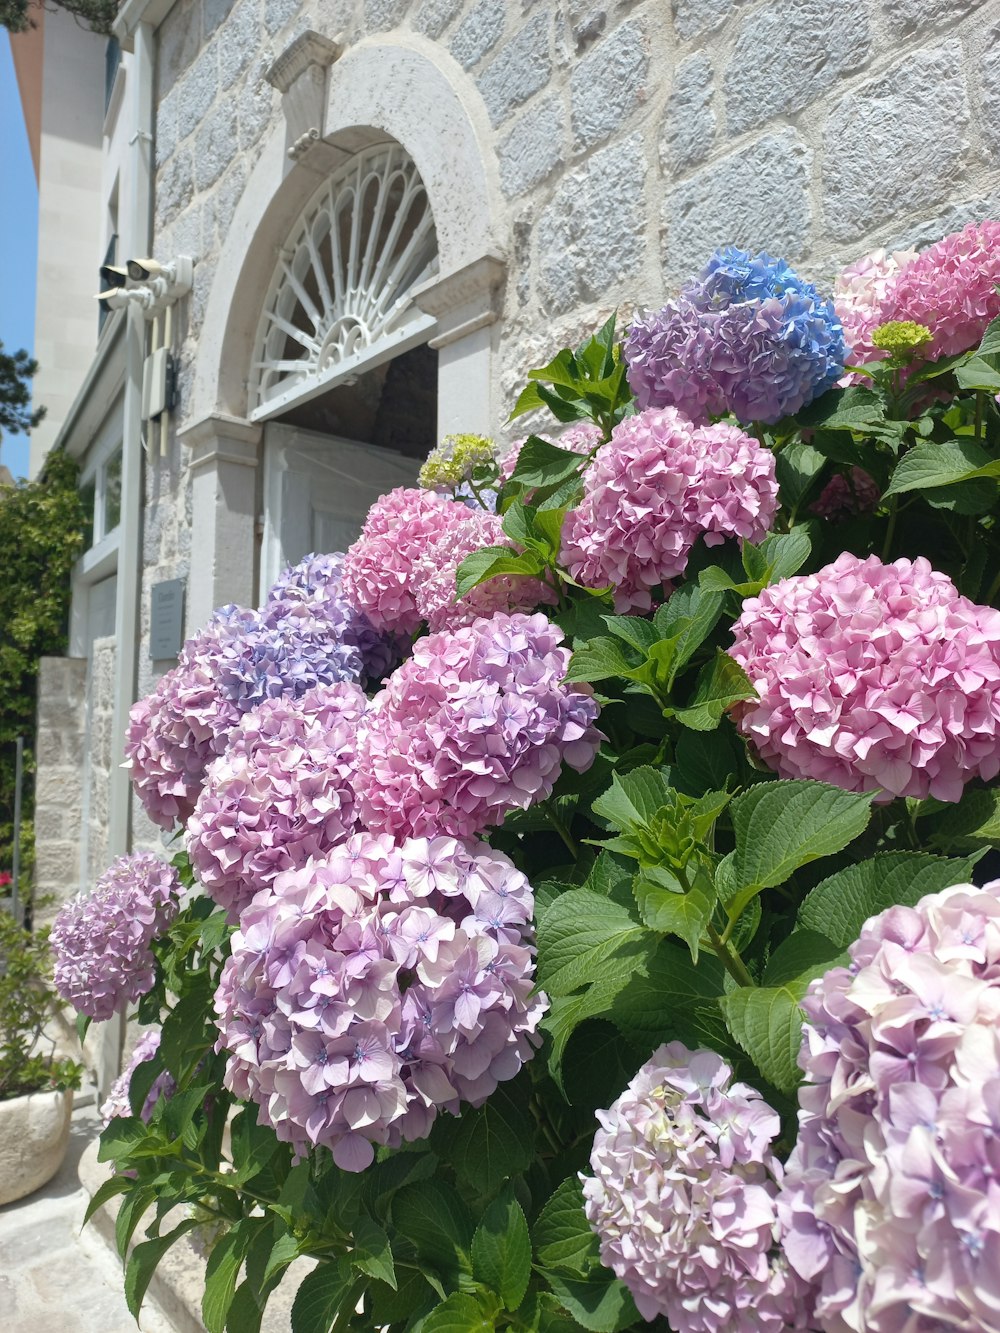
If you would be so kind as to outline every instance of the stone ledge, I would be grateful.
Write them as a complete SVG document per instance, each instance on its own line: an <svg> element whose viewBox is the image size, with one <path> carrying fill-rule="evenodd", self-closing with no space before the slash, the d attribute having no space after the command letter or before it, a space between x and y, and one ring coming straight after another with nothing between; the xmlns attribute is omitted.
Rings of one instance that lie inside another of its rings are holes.
<svg viewBox="0 0 1000 1333"><path fill-rule="evenodd" d="M144 1303L155 1305L158 1313L173 1325L176 1333L205 1333L200 1311L203 1291L206 1260L196 1249L188 1237L184 1236L170 1248L155 1270ZM285 1278L270 1298L261 1325L261 1333L288 1333L292 1303L299 1285L315 1265L310 1260L298 1260L287 1270ZM98 1143L95 1139L82 1154L79 1171L81 1184L91 1199L111 1173L108 1164L98 1161ZM110 1249L116 1260L115 1219L119 1200L117 1196L97 1211L88 1225ZM141 1224L136 1235L141 1240Z"/></svg>

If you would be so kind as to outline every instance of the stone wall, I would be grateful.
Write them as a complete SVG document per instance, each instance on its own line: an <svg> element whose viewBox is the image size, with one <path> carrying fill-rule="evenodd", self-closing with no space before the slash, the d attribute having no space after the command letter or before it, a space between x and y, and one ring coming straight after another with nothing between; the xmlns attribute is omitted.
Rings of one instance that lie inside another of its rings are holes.
<svg viewBox="0 0 1000 1333"><path fill-rule="evenodd" d="M112 724L117 643L113 636L93 641L88 686L86 801L85 873L87 885L92 885L109 864L108 837L108 797L113 760L112 749Z"/></svg>
<svg viewBox="0 0 1000 1333"><path fill-rule="evenodd" d="M61 903L73 895L80 886L81 859L80 850L83 825L87 680L87 660L79 658L43 657L40 661L38 681L38 717L35 788L35 819L36 861L35 870L36 920L49 921Z"/></svg>

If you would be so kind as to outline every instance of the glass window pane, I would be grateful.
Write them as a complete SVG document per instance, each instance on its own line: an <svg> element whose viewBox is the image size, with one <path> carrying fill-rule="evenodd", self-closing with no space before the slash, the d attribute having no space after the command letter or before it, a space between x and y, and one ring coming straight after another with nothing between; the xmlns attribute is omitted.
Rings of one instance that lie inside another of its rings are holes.
<svg viewBox="0 0 1000 1333"><path fill-rule="evenodd" d="M103 472L104 518L102 537L118 526L121 515L121 490L122 452L120 448L117 453L111 457L105 465Z"/></svg>
<svg viewBox="0 0 1000 1333"><path fill-rule="evenodd" d="M79 492L84 514L84 550L90 549L94 543L94 525L96 490L95 482L92 478L81 486Z"/></svg>

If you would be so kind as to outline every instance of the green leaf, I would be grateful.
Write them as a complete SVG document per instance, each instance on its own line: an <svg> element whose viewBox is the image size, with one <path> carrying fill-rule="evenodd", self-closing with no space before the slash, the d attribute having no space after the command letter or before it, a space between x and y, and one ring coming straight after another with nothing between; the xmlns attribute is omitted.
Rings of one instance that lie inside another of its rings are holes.
<svg viewBox="0 0 1000 1333"><path fill-rule="evenodd" d="M679 1039L694 1048L707 1044L718 1050L718 1036L721 1028L723 1043L729 1039L717 1009L717 1000L724 986L722 966L714 956L703 956L695 966L687 951L670 941L661 939L654 952L643 960L643 965L614 999L607 1016L636 1047L647 1052L666 1040Z"/></svg>
<svg viewBox="0 0 1000 1333"><path fill-rule="evenodd" d="M687 728L698 731L710 731L716 728L727 709L739 701L756 697L756 693L741 666L723 650L718 649L713 660L704 666L698 676L693 697L687 706L676 710L676 718Z"/></svg>
<svg viewBox="0 0 1000 1333"><path fill-rule="evenodd" d="M538 391L538 385L532 382L527 385L521 392L510 415L509 421L513 419L530 411L542 409L545 405Z"/></svg>
<svg viewBox="0 0 1000 1333"><path fill-rule="evenodd" d="M92 1020L90 1016L81 1013L77 1013L75 1021L75 1027L79 1042L82 1045L86 1037Z"/></svg>
<svg viewBox="0 0 1000 1333"><path fill-rule="evenodd" d="M136 1116L120 1116L113 1118L101 1133L98 1160L102 1162L111 1161L117 1163L127 1157L138 1147L152 1137L147 1126Z"/></svg>
<svg viewBox="0 0 1000 1333"><path fill-rule="evenodd" d="M420 1333L493 1333L495 1326L493 1320L486 1316L481 1306L474 1296L456 1291L432 1310L420 1324Z"/></svg>
<svg viewBox="0 0 1000 1333"><path fill-rule="evenodd" d="M633 669L633 663L617 640L610 637L597 637L575 649L566 676L566 681L597 681L625 674Z"/></svg>
<svg viewBox="0 0 1000 1333"><path fill-rule="evenodd" d="M560 1302L583 1328L593 1333L618 1333L637 1321L639 1317L633 1299L624 1284L606 1273L584 1281L550 1272L547 1276L552 1290Z"/></svg>
<svg viewBox="0 0 1000 1333"><path fill-rule="evenodd" d="M721 998L720 1003L729 1030L767 1080L780 1091L790 1094L797 1087L801 1076L797 1064L797 1056L800 1048L803 1019L799 1003L806 990L806 982L776 987L747 987L735 989Z"/></svg>
<svg viewBox="0 0 1000 1333"><path fill-rule="evenodd" d="M793 441L784 447L776 457L775 463L782 507L793 513L799 509L826 463L825 456L809 444Z"/></svg>
<svg viewBox="0 0 1000 1333"><path fill-rule="evenodd" d="M967 848L991 846L1000 846L1000 790L994 789L967 790L958 804L951 807L931 825L930 838L937 846Z"/></svg>
<svg viewBox="0 0 1000 1333"><path fill-rule="evenodd" d="M561 448L532 434L521 447L510 483L529 488L553 485L575 475L583 464L582 455Z"/></svg>
<svg viewBox="0 0 1000 1333"><path fill-rule="evenodd" d="M541 1021L542 1028L550 1033L553 1039L548 1059L549 1071L562 1092L566 1093L563 1078L563 1061L567 1045L576 1028L588 1019L606 1016L616 997L629 982L631 974L623 972L608 979L600 978L580 993L569 996L555 996L550 998L549 1009Z"/></svg>
<svg viewBox="0 0 1000 1333"><path fill-rule="evenodd" d="M827 431L848 431L865 435L884 422L886 413L885 399L881 390L864 386L853 386L846 389L834 388L821 395L797 414L796 419L801 426L812 430L821 429Z"/></svg>
<svg viewBox="0 0 1000 1333"><path fill-rule="evenodd" d="M583 1278L600 1263L598 1241L585 1216L582 1186L578 1177L572 1176L562 1182L543 1206L533 1228L533 1238L538 1262L545 1269Z"/></svg>
<svg viewBox="0 0 1000 1333"><path fill-rule="evenodd" d="M769 535L756 549L759 557L764 561L768 583L772 583L795 574L806 562L811 554L813 544L810 524L801 524L788 533L777 533ZM743 551L745 560L749 544L744 544Z"/></svg>
<svg viewBox="0 0 1000 1333"><path fill-rule="evenodd" d="M606 897L580 888L564 894L555 900L539 921L537 932L538 959L537 964L539 986L552 996L569 994L600 975L603 980L630 975L641 962L645 951L645 928L635 921L625 909Z"/></svg>
<svg viewBox="0 0 1000 1333"><path fill-rule="evenodd" d="M715 886L707 873L698 872L687 893L682 890L675 892L656 883L649 875L637 873L634 883L634 894L643 920L650 929L660 933L678 935L688 944L693 962L697 962L701 937L712 915L716 900Z"/></svg>
<svg viewBox="0 0 1000 1333"><path fill-rule="evenodd" d="M275 1242L265 1265L262 1277L262 1286L267 1286L271 1279L282 1272L303 1253L301 1240L290 1232L284 1232Z"/></svg>
<svg viewBox="0 0 1000 1333"><path fill-rule="evenodd" d="M671 776L686 793L694 795L739 783L746 764L742 744L731 725L724 723L710 733L701 733L686 729L681 731L675 750L675 764Z"/></svg>
<svg viewBox="0 0 1000 1333"><path fill-rule="evenodd" d="M956 367L955 374L958 384L963 388L971 390L982 390L994 395L1000 392L1000 319L994 319L986 330L980 345L973 356Z"/></svg>
<svg viewBox="0 0 1000 1333"><path fill-rule="evenodd" d="M328 1333L335 1318L352 1292L355 1276L348 1261L343 1258L335 1262L322 1263L305 1277L298 1289L291 1309L291 1333Z"/></svg>
<svg viewBox="0 0 1000 1333"><path fill-rule="evenodd" d="M815 860L842 850L868 826L873 793L850 793L827 784L805 780L764 782L735 798L730 807L736 845L732 864L736 894L735 903L730 905L731 914L737 913L756 892L784 883L795 870Z"/></svg>
<svg viewBox="0 0 1000 1333"><path fill-rule="evenodd" d="M131 1179L118 1175L114 1175L103 1181L89 1201L82 1224L85 1225L97 1211L114 1197L135 1188L134 1183Z"/></svg>
<svg viewBox="0 0 1000 1333"><path fill-rule="evenodd" d="M156 1190L148 1184L138 1187L122 1201L116 1218L115 1229L116 1246L120 1257L124 1260L131 1240L145 1212L156 1203Z"/></svg>
<svg viewBox="0 0 1000 1333"><path fill-rule="evenodd" d="M234 1184L241 1186L266 1167L278 1151L282 1149L282 1145L271 1128L258 1124L256 1108L243 1110L233 1119L231 1127L231 1152L234 1171Z"/></svg>
<svg viewBox="0 0 1000 1333"><path fill-rule="evenodd" d="M706 589L694 581L683 584L657 611L653 622L659 634L673 642L672 660L667 685L671 689L676 678L715 628L725 606L725 593Z"/></svg>
<svg viewBox="0 0 1000 1333"><path fill-rule="evenodd" d="M385 1231L369 1217L363 1216L354 1224L353 1235L354 1248L351 1258L354 1265L362 1271L375 1279L383 1281L396 1290L397 1285L392 1252L388 1237Z"/></svg>
<svg viewBox="0 0 1000 1333"><path fill-rule="evenodd" d="M527 1224L521 1207L510 1194L496 1199L486 1211L474 1235L472 1245L473 1277L497 1293L508 1310L516 1310L523 1300L531 1274L531 1246Z"/></svg>
<svg viewBox="0 0 1000 1333"><path fill-rule="evenodd" d="M668 775L664 771L650 766L643 766L624 774L616 773L613 778L612 787L593 801L593 811L618 831L627 832L637 826L647 826L670 797L671 790Z"/></svg>
<svg viewBox="0 0 1000 1333"><path fill-rule="evenodd" d="M536 551L517 552L513 547L488 547L473 552L462 560L456 575L456 596L461 597L478 585L498 575L509 574L536 575L542 571L543 563Z"/></svg>
<svg viewBox="0 0 1000 1333"><path fill-rule="evenodd" d="M441 1181L431 1180L404 1187L397 1192L392 1201L392 1219L397 1229L413 1243L420 1257L443 1275L456 1280L460 1271L471 1272L470 1251L473 1228L469 1212L459 1195Z"/></svg>
<svg viewBox="0 0 1000 1333"><path fill-rule="evenodd" d="M846 954L835 942L823 934L811 929L797 929L778 946L769 959L762 978L762 984L768 987L776 987L798 981L807 982L836 966L846 962Z"/></svg>
<svg viewBox="0 0 1000 1333"><path fill-rule="evenodd" d="M969 882L977 856L947 859L920 852L901 851L878 854L873 858L842 869L819 884L805 899L798 916L798 927L820 932L842 949L854 943L867 920L894 905L913 906L924 896L954 885Z"/></svg>
<svg viewBox="0 0 1000 1333"><path fill-rule="evenodd" d="M129 1258L125 1269L124 1288L128 1310L137 1321L141 1304L158 1263L166 1252L180 1237L199 1225L197 1219L188 1218L169 1232L136 1245Z"/></svg>
<svg viewBox="0 0 1000 1333"><path fill-rule="evenodd" d="M268 1217L247 1218L233 1227L213 1245L206 1268L205 1285L201 1306L202 1316L207 1333L224 1333L228 1314L234 1297L237 1278L254 1231L273 1225Z"/></svg>
<svg viewBox="0 0 1000 1333"><path fill-rule="evenodd" d="M464 1109L460 1118L444 1122L444 1154L461 1180L468 1183L477 1194L492 1195L506 1179L528 1169L534 1159L534 1123L519 1100L520 1089L516 1085L502 1084L481 1107Z"/></svg>
<svg viewBox="0 0 1000 1333"><path fill-rule="evenodd" d="M995 460L978 444L969 439L954 438L943 442L923 441L913 447L897 465L884 498L912 491L952 486L957 483L978 478L1000 475L1000 461Z"/></svg>

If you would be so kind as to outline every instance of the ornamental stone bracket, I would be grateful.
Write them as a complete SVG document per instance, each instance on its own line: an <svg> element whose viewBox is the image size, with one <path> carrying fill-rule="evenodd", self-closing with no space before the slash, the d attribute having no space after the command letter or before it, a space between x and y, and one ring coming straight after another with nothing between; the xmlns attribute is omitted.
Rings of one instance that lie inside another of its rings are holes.
<svg viewBox="0 0 1000 1333"><path fill-rule="evenodd" d="M282 93L282 104L286 122L286 156L296 162L311 148L320 141L323 112L325 106L327 71L343 50L342 45L312 30L307 30L294 39L265 72L265 79Z"/></svg>
<svg viewBox="0 0 1000 1333"><path fill-rule="evenodd" d="M215 608L231 602L250 607L255 601L257 545L256 524L259 458L262 427L225 414L211 414L177 432L179 440L190 452L187 464L192 480L192 533L191 572L187 594L187 634L203 626Z"/></svg>
<svg viewBox="0 0 1000 1333"><path fill-rule="evenodd" d="M498 415L493 399L496 391L495 354L507 265L503 254L489 250L462 267L413 289L412 297L417 307L437 320L437 330L428 345L438 351L438 433L470 432L492 435Z"/></svg>

